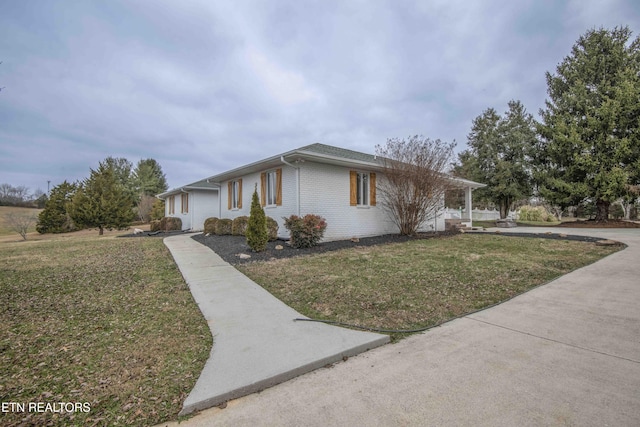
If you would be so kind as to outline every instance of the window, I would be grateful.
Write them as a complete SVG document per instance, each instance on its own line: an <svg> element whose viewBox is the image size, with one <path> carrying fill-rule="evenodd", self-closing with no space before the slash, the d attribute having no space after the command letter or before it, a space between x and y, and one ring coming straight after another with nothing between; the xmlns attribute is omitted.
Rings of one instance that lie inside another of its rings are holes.
<svg viewBox="0 0 640 427"><path fill-rule="evenodd" d="M188 213L189 211L189 194L187 193L182 193L181 196L181 213Z"/></svg>
<svg viewBox="0 0 640 427"><path fill-rule="evenodd" d="M350 171L350 206L376 206L376 174L364 172Z"/></svg>
<svg viewBox="0 0 640 427"><path fill-rule="evenodd" d="M282 206L282 169L277 169L272 171L261 173L261 202L262 206Z"/></svg>
<svg viewBox="0 0 640 427"><path fill-rule="evenodd" d="M275 171L270 171L272 172L268 172L266 177L267 179L267 205L276 205L276 176Z"/></svg>
<svg viewBox="0 0 640 427"><path fill-rule="evenodd" d="M172 215L175 214L175 196L169 196L168 201L168 215Z"/></svg>
<svg viewBox="0 0 640 427"><path fill-rule="evenodd" d="M369 201L368 202L369 184L369 173L357 173L357 205L368 205Z"/></svg>
<svg viewBox="0 0 640 427"><path fill-rule="evenodd" d="M235 209L242 209L242 178L234 181L230 181L228 184L228 210Z"/></svg>

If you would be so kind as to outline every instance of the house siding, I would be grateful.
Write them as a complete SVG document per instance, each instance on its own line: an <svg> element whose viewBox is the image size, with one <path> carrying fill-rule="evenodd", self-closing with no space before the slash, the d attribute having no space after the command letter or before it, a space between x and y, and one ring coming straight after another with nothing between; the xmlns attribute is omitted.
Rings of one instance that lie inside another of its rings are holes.
<svg viewBox="0 0 640 427"><path fill-rule="evenodd" d="M191 228L191 214L193 207L192 203L193 199L189 193L189 206L188 204L189 212L184 214L182 211L182 199L181 195L186 193L177 193L173 195L175 202L175 208L174 213L170 214L169 211L169 196L165 202L165 216L170 217L181 218L182 230L187 230Z"/></svg>
<svg viewBox="0 0 640 427"><path fill-rule="evenodd" d="M300 181L301 215L316 214L324 217L327 223L324 239L326 241L345 239L356 236L363 237L393 233L397 233L398 229L388 216L379 203L380 197L376 206L350 206L350 170L357 170L363 172L372 172L366 169L349 168L312 162L306 162L300 165Z"/></svg>
<svg viewBox="0 0 640 427"><path fill-rule="evenodd" d="M200 231L204 230L204 223L207 218L214 217L219 217L220 213L220 208L218 191L212 191L192 190L190 193L189 207L190 213L185 215L191 216L191 228L195 231ZM186 229L183 222L183 229Z"/></svg>
<svg viewBox="0 0 640 427"><path fill-rule="evenodd" d="M186 193L177 193L173 195L175 202L175 212L172 214L169 213L169 197L165 199L165 216L170 217L180 218L182 223L182 230L187 230L191 229L195 231L200 231L204 229L204 222L206 218L219 216L219 208L218 193L214 191L191 190L187 192L188 196L188 212L182 212L182 199L181 195Z"/></svg>
<svg viewBox="0 0 640 427"><path fill-rule="evenodd" d="M254 173L236 177L231 180L221 182L220 196L223 203L221 207L220 218L234 219L240 216L249 216L250 212L252 196L257 184L258 194L260 198L260 173ZM282 205L278 206L266 206L263 208L266 216L269 216L278 222L278 238L289 239L288 231L284 228L284 222L283 218L295 214L297 210L296 205L297 201L296 192L296 171L294 168L284 165L277 167L282 169ZM242 178L242 209L228 209L228 183ZM263 170L263 172L274 170L273 168Z"/></svg>

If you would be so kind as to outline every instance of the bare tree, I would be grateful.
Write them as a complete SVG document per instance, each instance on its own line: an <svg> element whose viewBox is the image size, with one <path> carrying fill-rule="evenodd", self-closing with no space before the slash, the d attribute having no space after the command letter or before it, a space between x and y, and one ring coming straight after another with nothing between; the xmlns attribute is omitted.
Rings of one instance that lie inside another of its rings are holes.
<svg viewBox="0 0 640 427"><path fill-rule="evenodd" d="M143 193L140 197L140 199L137 203L137 213L140 220L145 223L151 221L151 214L156 198L152 196Z"/></svg>
<svg viewBox="0 0 640 427"><path fill-rule="evenodd" d="M384 177L379 180L378 187L381 194L381 204L388 212L391 218L399 228L402 235L415 235L417 231L427 220L434 219L443 209L445 192L453 188L454 181L444 173L451 160L454 144L431 139L416 135L411 137L407 140L401 139L388 139L385 146L376 145L376 153L384 167Z"/></svg>
<svg viewBox="0 0 640 427"><path fill-rule="evenodd" d="M34 226L37 221L37 216L30 214L23 214L9 213L6 217L6 222L11 230L16 232L21 235L24 240L27 240L27 234L32 226Z"/></svg>

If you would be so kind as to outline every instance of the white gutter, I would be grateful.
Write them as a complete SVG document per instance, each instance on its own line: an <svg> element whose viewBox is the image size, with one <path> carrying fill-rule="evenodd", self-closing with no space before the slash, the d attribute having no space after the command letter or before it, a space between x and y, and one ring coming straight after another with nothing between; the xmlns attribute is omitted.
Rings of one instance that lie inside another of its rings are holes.
<svg viewBox="0 0 640 427"><path fill-rule="evenodd" d="M290 163L285 160L283 154L280 158L280 159L282 163L295 169L296 171L296 208L297 216L301 216L300 209L300 171L299 167L297 167Z"/></svg>

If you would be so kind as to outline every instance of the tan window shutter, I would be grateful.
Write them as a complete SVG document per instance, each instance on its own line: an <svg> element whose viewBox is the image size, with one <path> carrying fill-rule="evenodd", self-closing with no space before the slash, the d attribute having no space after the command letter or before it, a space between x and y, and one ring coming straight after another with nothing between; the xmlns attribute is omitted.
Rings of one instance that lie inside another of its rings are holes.
<svg viewBox="0 0 640 427"><path fill-rule="evenodd" d="M233 183L234 182L230 181L228 183L228 209L231 210L232 208L232 187Z"/></svg>
<svg viewBox="0 0 640 427"><path fill-rule="evenodd" d="M281 206L282 204L282 169L277 169L276 172L276 205Z"/></svg>
<svg viewBox="0 0 640 427"><path fill-rule="evenodd" d="M355 171L350 171L350 205L352 206L356 206L357 202L357 172Z"/></svg>
<svg viewBox="0 0 640 427"><path fill-rule="evenodd" d="M261 194L260 196L261 206L265 207L266 203L266 173L262 172L260 176L261 182Z"/></svg>
<svg viewBox="0 0 640 427"><path fill-rule="evenodd" d="M370 205L375 207L376 203L376 174L374 173L370 173L370 179L369 183L370 187Z"/></svg>
<svg viewBox="0 0 640 427"><path fill-rule="evenodd" d="M242 179L239 179L238 182L238 209L242 209Z"/></svg>

